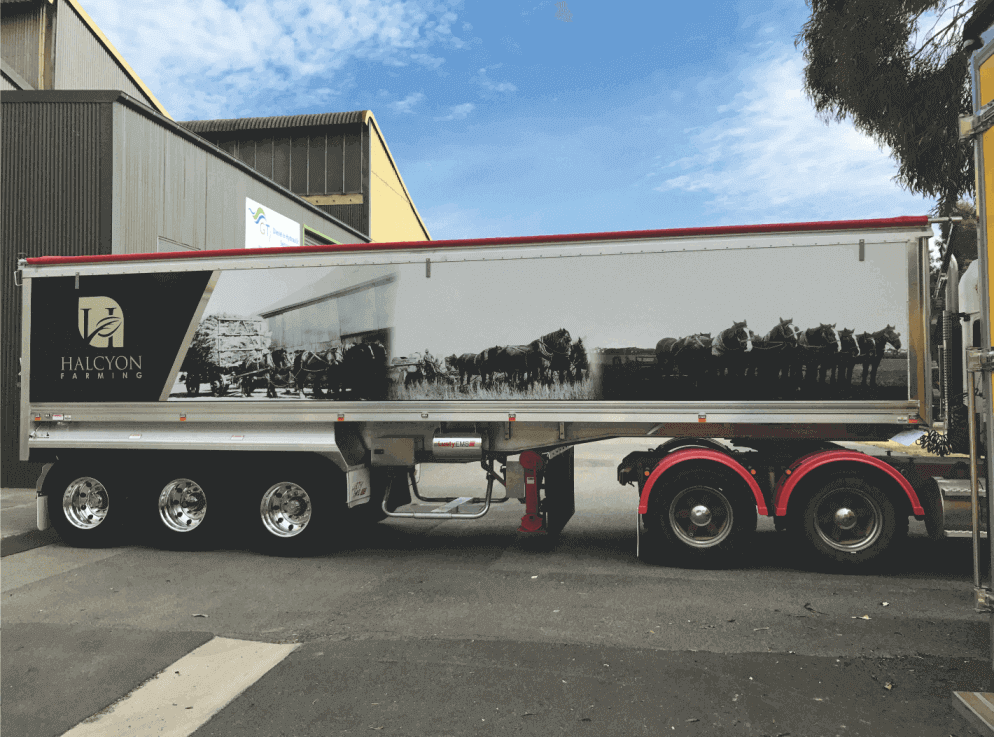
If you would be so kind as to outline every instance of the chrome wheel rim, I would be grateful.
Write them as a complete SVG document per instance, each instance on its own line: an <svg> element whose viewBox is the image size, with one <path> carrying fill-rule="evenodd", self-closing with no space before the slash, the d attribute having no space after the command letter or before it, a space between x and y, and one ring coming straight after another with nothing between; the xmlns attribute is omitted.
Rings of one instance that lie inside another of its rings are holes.
<svg viewBox="0 0 994 737"><path fill-rule="evenodd" d="M203 523L207 509L207 503L206 494L200 485L188 478L181 478L170 481L162 490L158 499L159 518L168 529L177 532L188 532L194 530Z"/></svg>
<svg viewBox="0 0 994 737"><path fill-rule="evenodd" d="M733 512L731 504L727 498L720 490L706 486L694 486L680 491L674 498L669 507L669 521L670 527L681 542L693 548L708 548L718 545L730 536L733 524Z"/></svg>
<svg viewBox="0 0 994 737"><path fill-rule="evenodd" d="M312 510L310 497L302 487L290 482L280 482L270 487L263 496L260 508L263 525L268 532L280 538L288 538L300 535L310 522Z"/></svg>
<svg viewBox="0 0 994 737"><path fill-rule="evenodd" d="M815 532L823 542L834 550L853 553L866 549L876 543L881 535L883 527L883 516L879 504L872 496L857 488L841 488L828 493L817 501L814 517Z"/></svg>
<svg viewBox="0 0 994 737"><path fill-rule="evenodd" d="M64 516L73 526L83 530L90 530L95 528L105 521L109 510L109 495L104 484L92 477L79 477L71 482L64 491L62 503Z"/></svg>

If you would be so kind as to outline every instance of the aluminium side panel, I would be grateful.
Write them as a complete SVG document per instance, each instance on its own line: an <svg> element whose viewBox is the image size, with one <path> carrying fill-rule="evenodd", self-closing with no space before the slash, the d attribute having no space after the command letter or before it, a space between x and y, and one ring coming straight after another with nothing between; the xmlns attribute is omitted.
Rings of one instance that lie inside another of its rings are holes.
<svg viewBox="0 0 994 737"><path fill-rule="evenodd" d="M70 413L78 427L103 422L272 423L325 423L337 421L446 422L528 422L645 423L641 433L666 425L713 435L738 425L777 427L790 438L790 425L902 424L921 413L921 398L927 395L908 351L925 345L924 321L915 316L922 282L908 275L921 266L921 226L883 230L628 238L543 244L488 244L408 249L234 254L149 262L34 267L31 407L41 414ZM238 372L221 359L214 368L228 377L230 391L223 396L191 395L182 373L198 361L214 361L201 347L218 345L220 318L240 317L239 339L249 332L264 352L321 348L331 352L307 367L324 374L322 393L308 383L303 397L276 373L285 388L268 398L264 387L238 392ZM834 368L845 377L838 350L849 330L883 349L853 361L849 378L825 379ZM418 366L428 380L408 381L410 366ZM71 288L78 271L81 291Z"/></svg>

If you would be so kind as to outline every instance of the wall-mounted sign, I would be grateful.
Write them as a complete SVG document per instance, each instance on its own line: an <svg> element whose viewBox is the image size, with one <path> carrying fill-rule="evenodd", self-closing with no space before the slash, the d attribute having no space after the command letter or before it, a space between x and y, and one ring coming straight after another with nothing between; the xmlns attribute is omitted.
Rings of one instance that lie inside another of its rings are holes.
<svg viewBox="0 0 994 737"><path fill-rule="evenodd" d="M246 198L246 233L245 248L296 247L301 245L301 228L300 224L249 198Z"/></svg>

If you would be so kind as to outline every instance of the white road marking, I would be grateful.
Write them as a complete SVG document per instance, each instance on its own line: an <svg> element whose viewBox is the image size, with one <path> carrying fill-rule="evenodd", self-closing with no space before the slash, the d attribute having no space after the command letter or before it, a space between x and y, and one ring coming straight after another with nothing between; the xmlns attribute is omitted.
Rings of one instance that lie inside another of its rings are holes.
<svg viewBox="0 0 994 737"><path fill-rule="evenodd" d="M63 737L187 737L274 667L299 646L244 641L218 637L189 653L119 700L65 733Z"/></svg>

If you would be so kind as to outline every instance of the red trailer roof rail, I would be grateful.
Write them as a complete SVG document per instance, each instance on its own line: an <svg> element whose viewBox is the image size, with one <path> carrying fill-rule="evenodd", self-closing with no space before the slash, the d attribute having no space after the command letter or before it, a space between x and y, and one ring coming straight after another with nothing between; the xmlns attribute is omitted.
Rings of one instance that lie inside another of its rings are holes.
<svg viewBox="0 0 994 737"><path fill-rule="evenodd" d="M619 241L652 238L678 238L797 232L887 229L899 227L928 227L928 216L902 216L894 218L706 227L625 231L451 240L390 242L305 246L294 248L235 249L207 251L189 251L91 256L47 256L26 259L29 265L49 265L163 260L276 255L290 251L297 253L331 253L406 250L434 250L448 248L465 248L493 246L535 245L575 242Z"/></svg>

